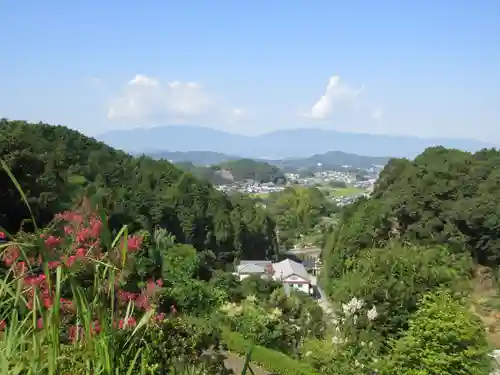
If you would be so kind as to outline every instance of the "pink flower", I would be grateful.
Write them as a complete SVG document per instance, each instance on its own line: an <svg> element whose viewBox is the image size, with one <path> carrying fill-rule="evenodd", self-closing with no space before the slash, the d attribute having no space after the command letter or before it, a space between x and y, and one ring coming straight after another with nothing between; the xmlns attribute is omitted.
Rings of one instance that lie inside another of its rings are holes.
<svg viewBox="0 0 500 375"><path fill-rule="evenodd" d="M42 329L43 327L43 318L39 318L37 321L37 327L38 329Z"/></svg>
<svg viewBox="0 0 500 375"><path fill-rule="evenodd" d="M7 237L5 233L0 231L0 240L5 240Z"/></svg>

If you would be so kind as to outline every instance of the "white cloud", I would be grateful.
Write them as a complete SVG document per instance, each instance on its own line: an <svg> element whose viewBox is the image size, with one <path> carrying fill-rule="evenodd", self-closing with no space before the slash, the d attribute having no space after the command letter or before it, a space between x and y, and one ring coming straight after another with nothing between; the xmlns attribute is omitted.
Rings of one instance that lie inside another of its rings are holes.
<svg viewBox="0 0 500 375"><path fill-rule="evenodd" d="M154 121L163 120L177 122L185 122L198 117L205 116L218 110L215 101L203 87L203 86L196 82L188 82L174 81L163 85L158 79L139 74L129 81L121 94L117 98L113 99L108 111L108 118L112 120L133 120L137 122Z"/></svg>
<svg viewBox="0 0 500 375"><path fill-rule="evenodd" d="M332 76L329 80L325 94L315 103L310 111L305 116L313 119L322 120L330 118L333 114L345 106L353 104L358 95L363 91L363 87L355 89L341 82L339 76Z"/></svg>
<svg viewBox="0 0 500 375"><path fill-rule="evenodd" d="M371 117L372 119L377 121L381 119L383 115L383 110L379 109L375 109L372 113Z"/></svg>

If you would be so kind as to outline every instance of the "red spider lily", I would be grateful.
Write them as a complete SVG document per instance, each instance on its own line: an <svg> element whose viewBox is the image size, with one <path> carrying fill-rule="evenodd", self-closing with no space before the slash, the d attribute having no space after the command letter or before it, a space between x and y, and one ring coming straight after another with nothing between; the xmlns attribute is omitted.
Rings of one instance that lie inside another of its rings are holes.
<svg viewBox="0 0 500 375"><path fill-rule="evenodd" d="M33 276L25 277L23 280L23 282L25 286L36 286L40 287L45 281L46 280L46 276L43 274L37 276Z"/></svg>
<svg viewBox="0 0 500 375"><path fill-rule="evenodd" d="M132 328L136 326L137 323L135 319L136 318L130 317L127 319L120 319L119 324L120 325L118 325L120 329L128 328Z"/></svg>
<svg viewBox="0 0 500 375"><path fill-rule="evenodd" d="M2 259L7 266L12 266L19 257L20 255L20 251L18 247L14 245L12 245L7 248L3 255Z"/></svg>
<svg viewBox="0 0 500 375"><path fill-rule="evenodd" d="M126 245L127 251L130 252L135 252L139 250L142 244L143 239L142 237L137 235L133 235L125 239L125 244L123 240L122 241L120 246L120 250L125 245Z"/></svg>
<svg viewBox="0 0 500 375"><path fill-rule="evenodd" d="M7 237L5 233L0 231L0 240L5 240Z"/></svg>
<svg viewBox="0 0 500 375"><path fill-rule="evenodd" d="M4 331L6 327L6 323L5 320L0 320L0 331Z"/></svg>
<svg viewBox="0 0 500 375"><path fill-rule="evenodd" d="M51 248L56 247L61 244L62 240L61 238L51 235L50 236L46 238L44 242L47 247Z"/></svg>
<svg viewBox="0 0 500 375"><path fill-rule="evenodd" d="M77 261L77 257L74 255L72 255L68 257L64 260L64 263L68 268L73 266L76 262Z"/></svg>
<svg viewBox="0 0 500 375"><path fill-rule="evenodd" d="M162 312L158 314L154 317L154 320L158 321L162 321L166 318L166 314Z"/></svg>
<svg viewBox="0 0 500 375"><path fill-rule="evenodd" d="M48 265L49 269L55 269L60 265L60 261L50 261L49 263L48 261Z"/></svg>
<svg viewBox="0 0 500 375"><path fill-rule="evenodd" d="M15 271L18 276L24 275L26 272L28 268L25 262L19 262L15 264Z"/></svg>
<svg viewBox="0 0 500 375"><path fill-rule="evenodd" d="M84 248L78 248L76 251L76 257L81 258L85 258L87 253L86 249Z"/></svg>

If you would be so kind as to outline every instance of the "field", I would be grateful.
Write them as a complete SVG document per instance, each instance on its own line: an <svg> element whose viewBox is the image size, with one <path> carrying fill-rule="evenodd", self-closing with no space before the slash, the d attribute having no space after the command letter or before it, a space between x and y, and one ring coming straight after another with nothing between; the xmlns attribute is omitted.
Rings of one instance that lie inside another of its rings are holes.
<svg viewBox="0 0 500 375"><path fill-rule="evenodd" d="M331 197L352 196L359 195L364 193L365 191L364 189L353 187L339 188L335 188L325 186L320 188L324 193Z"/></svg>

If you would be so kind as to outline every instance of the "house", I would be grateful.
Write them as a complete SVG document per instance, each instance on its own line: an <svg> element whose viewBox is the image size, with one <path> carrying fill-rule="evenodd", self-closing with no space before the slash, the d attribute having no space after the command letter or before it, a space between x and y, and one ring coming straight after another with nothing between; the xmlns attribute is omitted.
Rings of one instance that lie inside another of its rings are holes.
<svg viewBox="0 0 500 375"><path fill-rule="evenodd" d="M311 285L310 278L304 266L300 263L287 259L283 260L283 261L273 264L274 274L273 276L274 280L282 282L286 288L291 287L308 294L312 294L313 290Z"/></svg>
<svg viewBox="0 0 500 375"><path fill-rule="evenodd" d="M273 273L273 266L272 261L258 261L242 260L239 265L237 265L235 274L238 276L240 281L249 276L253 275L263 277L271 276Z"/></svg>

